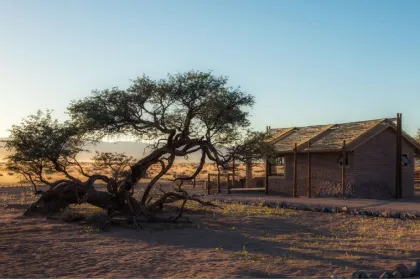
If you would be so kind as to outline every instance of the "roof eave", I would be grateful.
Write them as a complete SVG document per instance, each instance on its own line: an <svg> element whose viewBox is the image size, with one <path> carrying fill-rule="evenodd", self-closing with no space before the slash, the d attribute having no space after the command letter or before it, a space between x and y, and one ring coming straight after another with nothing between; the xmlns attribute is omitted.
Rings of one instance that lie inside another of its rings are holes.
<svg viewBox="0 0 420 280"><path fill-rule="evenodd" d="M332 149L321 149L309 150L306 148L304 149L298 149L297 153L300 154L307 154L308 152L313 153L330 153L341 152L342 150L342 148ZM281 156L282 155L294 154L294 150L286 150L278 151L277 149L276 154ZM350 152L353 150L347 150L346 151Z"/></svg>
<svg viewBox="0 0 420 280"><path fill-rule="evenodd" d="M414 147L416 153L420 153L420 143L419 143L413 138L405 132L403 130L401 136L409 143ZM396 125L392 124L389 126L396 131Z"/></svg>
<svg viewBox="0 0 420 280"><path fill-rule="evenodd" d="M274 144L278 142L292 133L296 128L297 127L293 127L291 128L290 128L285 131L281 134L277 136L273 139L269 140L269 143Z"/></svg>
<svg viewBox="0 0 420 280"><path fill-rule="evenodd" d="M309 149L310 150L306 149L305 151L302 152L306 153L310 152L311 153L331 153L340 152L343 150L340 148L336 148L338 149L311 149L313 150Z"/></svg>
<svg viewBox="0 0 420 280"><path fill-rule="evenodd" d="M276 154L280 156L289 154L293 154L295 152L292 150L276 150Z"/></svg>

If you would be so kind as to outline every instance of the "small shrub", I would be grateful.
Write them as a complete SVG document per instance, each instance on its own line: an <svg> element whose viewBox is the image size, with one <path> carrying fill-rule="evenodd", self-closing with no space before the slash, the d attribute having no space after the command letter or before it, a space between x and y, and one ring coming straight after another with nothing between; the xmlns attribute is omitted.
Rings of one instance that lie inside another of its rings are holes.
<svg viewBox="0 0 420 280"><path fill-rule="evenodd" d="M71 211L70 209L66 208L61 212L61 216L62 220L66 221L67 222L73 222L80 221L84 219L84 216L79 213Z"/></svg>
<svg viewBox="0 0 420 280"><path fill-rule="evenodd" d="M13 172L9 172L7 173L9 176L13 176L15 174Z"/></svg>
<svg viewBox="0 0 420 280"><path fill-rule="evenodd" d="M91 222L104 223L107 219L107 213L101 209L94 209L87 213L85 218L86 220L87 221L93 223Z"/></svg>
<svg viewBox="0 0 420 280"><path fill-rule="evenodd" d="M3 173L0 173L0 176L3 176Z"/></svg>
<svg viewBox="0 0 420 280"><path fill-rule="evenodd" d="M87 233L91 233L100 232L99 228L94 227L90 226L84 226L82 230L80 231Z"/></svg>

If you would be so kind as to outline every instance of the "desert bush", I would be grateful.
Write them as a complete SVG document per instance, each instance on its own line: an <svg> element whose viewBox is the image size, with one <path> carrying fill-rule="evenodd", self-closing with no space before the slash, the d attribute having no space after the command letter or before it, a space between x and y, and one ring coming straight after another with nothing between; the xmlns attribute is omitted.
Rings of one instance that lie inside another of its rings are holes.
<svg viewBox="0 0 420 280"><path fill-rule="evenodd" d="M7 173L9 176L13 176L15 174L13 172L9 172Z"/></svg>
<svg viewBox="0 0 420 280"><path fill-rule="evenodd" d="M95 209L86 214L85 220L92 223L104 223L107 219L107 214L106 212L101 210L102 209Z"/></svg>
<svg viewBox="0 0 420 280"><path fill-rule="evenodd" d="M63 220L67 222L73 222L80 221L86 218L81 214L74 211L68 208L66 208L61 212L61 216L62 220Z"/></svg>

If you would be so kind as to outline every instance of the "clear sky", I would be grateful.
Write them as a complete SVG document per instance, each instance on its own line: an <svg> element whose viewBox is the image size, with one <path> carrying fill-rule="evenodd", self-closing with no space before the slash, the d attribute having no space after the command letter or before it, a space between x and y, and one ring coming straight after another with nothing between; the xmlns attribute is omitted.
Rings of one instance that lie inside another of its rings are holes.
<svg viewBox="0 0 420 280"><path fill-rule="evenodd" d="M266 125L283 127L353 121L386 117L395 117L397 112L403 113L403 128L413 135L420 126L420 1L362 1L268 0L254 1L236 0L154 1L34 0L0 0L0 138L8 135L7 129L39 109L53 108L58 119L66 119L64 112L70 101L89 95L92 90L115 86L126 87L130 80L145 73L153 78L162 78L168 73L192 70L212 70L217 74L229 75L231 85L238 86L256 97L256 104L252 112L252 123L255 129L264 130Z"/></svg>

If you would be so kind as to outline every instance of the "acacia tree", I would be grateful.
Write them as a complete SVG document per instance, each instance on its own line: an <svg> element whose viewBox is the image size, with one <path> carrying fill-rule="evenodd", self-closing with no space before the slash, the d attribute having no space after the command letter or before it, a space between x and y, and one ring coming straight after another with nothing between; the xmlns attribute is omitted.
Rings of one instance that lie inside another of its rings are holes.
<svg viewBox="0 0 420 280"><path fill-rule="evenodd" d="M16 151L12 158L17 164L27 159L44 162L53 166L55 170L63 173L68 179L50 183L51 188L46 192L28 209L27 213L40 210L49 212L56 211L70 204L85 202L108 210L109 218L115 213L121 212L131 217L136 224L142 221L175 221L181 217L184 205L189 200L194 200L204 205L214 205L189 195L182 187L184 181L191 180L199 174L207 160L213 161L219 166L225 167L233 158L246 159L266 157L273 150L265 141L267 135L260 133L249 133L249 114L247 110L253 106L254 100L252 96L244 93L240 89L227 86L228 79L224 77L217 77L209 73L192 71L169 76L165 79L155 81L145 76L136 79L128 89L113 88L93 92L91 96L70 103L68 110L71 120L62 125L52 121L47 113L47 125L33 126L30 121L28 126L15 126L12 130L11 140L6 143L7 147ZM128 175L122 180L99 174L90 175L83 173L87 178L85 182L72 177L65 169L69 164L81 167L75 159L81 141L97 141L106 136L118 137L123 135L135 137L139 140L154 140L153 149L149 154L132 164ZM197 152L201 153L201 159L195 171L191 175L173 178L173 182L177 187L174 191L166 192L156 199L151 200L151 192L160 178L170 170L177 157L184 157ZM135 199L133 195L134 187L152 165L160 165L160 172L147 184L140 199ZM179 201L183 201L180 212L174 217L167 219L157 214L163 205ZM107 191L95 190L94 183L99 180L106 182ZM37 144L47 138L46 146L39 149ZM25 154L21 158L13 158L21 153ZM35 139L28 132L34 130ZM30 151L28 155L21 151Z"/></svg>

